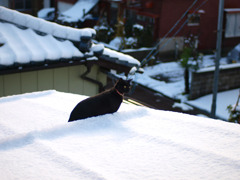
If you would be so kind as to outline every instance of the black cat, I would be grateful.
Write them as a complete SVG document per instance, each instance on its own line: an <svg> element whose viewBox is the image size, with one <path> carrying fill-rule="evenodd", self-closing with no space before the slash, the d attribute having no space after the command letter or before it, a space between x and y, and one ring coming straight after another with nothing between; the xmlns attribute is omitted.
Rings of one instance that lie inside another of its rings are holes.
<svg viewBox="0 0 240 180"><path fill-rule="evenodd" d="M102 115L109 113L113 113L117 111L119 108L123 100L123 97L124 93L128 93L130 89L130 86L131 80L127 80L119 79L115 85L114 87L95 96L91 97L88 98L78 103L71 113L68 122L69 122L95 116Z"/></svg>

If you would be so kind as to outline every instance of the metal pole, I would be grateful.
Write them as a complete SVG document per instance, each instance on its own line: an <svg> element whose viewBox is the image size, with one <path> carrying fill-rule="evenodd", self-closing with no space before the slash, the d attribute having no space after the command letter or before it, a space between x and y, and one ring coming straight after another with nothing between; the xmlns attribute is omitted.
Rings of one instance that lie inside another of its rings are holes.
<svg viewBox="0 0 240 180"><path fill-rule="evenodd" d="M218 22L217 35L216 52L215 69L214 75L213 90L212 106L211 109L211 116L212 118L216 118L216 106L217 96L218 88L219 70L219 62L221 57L221 53L222 35L223 19L224 1L225 0L219 0L219 5Z"/></svg>

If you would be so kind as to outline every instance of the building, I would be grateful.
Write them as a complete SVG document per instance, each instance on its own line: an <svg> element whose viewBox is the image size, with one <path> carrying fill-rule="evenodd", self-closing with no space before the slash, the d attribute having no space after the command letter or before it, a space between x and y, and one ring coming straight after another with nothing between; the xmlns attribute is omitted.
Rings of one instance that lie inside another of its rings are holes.
<svg viewBox="0 0 240 180"><path fill-rule="evenodd" d="M27 0L2 0L0 5L21 11L22 12L26 12L36 16L38 11L43 8L48 8L55 7L61 21L70 22L75 18L79 19L86 18L90 21L84 25L93 27L94 23L97 23L99 18L107 16L109 24L113 26L116 25L118 16L121 15L125 22L129 21L146 26L151 27L153 35L155 40L161 40L167 34L167 39L169 38L174 39L162 50L166 51L171 50L176 48L176 44L181 49L184 44L184 40L194 35L195 45L199 50L214 50L216 47L216 39L218 15L218 8L219 0L197 0L193 1L185 0L121 0L117 1L109 0L89 0L86 7L81 5L86 3L86 1L78 0ZM238 44L240 40L240 27L239 23L240 13L240 5L239 0L226 0L224 6L224 22L223 49L228 50ZM169 33L171 29L178 21L178 23L174 29ZM71 16L73 11L78 15ZM89 13L95 15L85 17Z"/></svg>
<svg viewBox="0 0 240 180"><path fill-rule="evenodd" d="M0 2L0 6L3 6L12 9L17 10L17 11L29 14L36 16L37 16L37 12L44 7L45 3L47 6L48 1L49 1L49 6L51 2L51 5L54 6L54 0L23 0L1 0Z"/></svg>
<svg viewBox="0 0 240 180"><path fill-rule="evenodd" d="M119 8L117 7L121 6L122 12L125 22L129 21L143 25L144 27L148 26L151 27L154 38L160 40L166 36L166 41L170 37L173 41L169 42L167 46L160 50L166 51L175 49L177 44L180 49L183 47L185 39L187 39L191 36L195 36L195 44L198 49L203 50L214 50L216 47L217 30L218 16L218 10L219 0L196 0L194 1L184 0L125 0L119 1L103 0L109 7L108 12L109 22L113 21L113 18ZM223 48L227 50L237 45L240 41L240 5L239 0L227 0L224 5ZM115 7L115 11L111 10ZM175 25L175 29L171 30Z"/></svg>
<svg viewBox="0 0 240 180"><path fill-rule="evenodd" d="M103 90L107 80L107 73L111 70L128 73L133 66L139 66L140 62L136 59L128 55L115 51L109 49L100 44L93 43L93 38L96 34L95 30L90 28L80 29L72 28L54 23L26 14L0 6L0 92L0 96L4 96L42 90L53 89L65 92L69 92L88 95L93 95Z"/></svg>

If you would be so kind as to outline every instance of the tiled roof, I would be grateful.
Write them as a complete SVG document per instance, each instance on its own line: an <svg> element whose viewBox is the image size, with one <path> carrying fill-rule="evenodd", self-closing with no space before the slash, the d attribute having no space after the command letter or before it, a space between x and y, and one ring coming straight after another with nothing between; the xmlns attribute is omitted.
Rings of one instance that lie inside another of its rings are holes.
<svg viewBox="0 0 240 180"><path fill-rule="evenodd" d="M78 29L64 26L54 23L9 9L0 6L0 67L7 67L18 64L41 63L48 61L55 62L63 60L71 62L75 60L88 59L93 59L98 60L99 58L119 64L123 64L127 66L139 66L140 62L131 56L106 48L102 45L92 43L92 38L96 35L96 31L90 28Z"/></svg>
<svg viewBox="0 0 240 180"><path fill-rule="evenodd" d="M0 37L0 42L4 44L0 49L0 65L5 66L10 66L14 64L24 64L32 62L41 62L46 60L53 61L64 59L71 59L74 57L83 58L84 56L73 44L70 40L63 40L61 41L48 34L44 35L40 35L33 30L28 28L26 29L22 29L12 24L4 22L0 22L0 30L1 28Z"/></svg>

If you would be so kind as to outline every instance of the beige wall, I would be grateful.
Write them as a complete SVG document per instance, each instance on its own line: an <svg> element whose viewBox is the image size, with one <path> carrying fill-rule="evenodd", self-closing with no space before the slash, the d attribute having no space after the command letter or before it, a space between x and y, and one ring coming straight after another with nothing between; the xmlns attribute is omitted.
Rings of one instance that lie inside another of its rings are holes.
<svg viewBox="0 0 240 180"><path fill-rule="evenodd" d="M4 75L0 75L0 97L5 96L25 93L30 92L54 89L58 91L67 92L86 95L90 96L94 95L98 93L98 86L95 84L82 79L80 76L86 71L86 67L82 65L66 67L51 69L34 71ZM98 66L94 65L92 68L91 73L87 75L89 77L99 81L106 85L107 78L106 74L100 72Z"/></svg>
<svg viewBox="0 0 240 180"><path fill-rule="evenodd" d="M178 45L178 50L181 51L183 50L184 42L184 38L182 37L176 37L172 38L173 37L169 38L165 38L159 47L160 47L161 51L160 49L160 52L166 52L175 51L176 49L176 42ZM162 41L162 39L159 40ZM166 45L164 44L167 43Z"/></svg>

